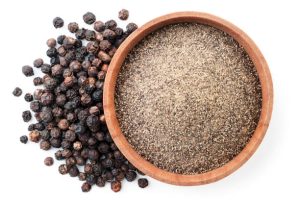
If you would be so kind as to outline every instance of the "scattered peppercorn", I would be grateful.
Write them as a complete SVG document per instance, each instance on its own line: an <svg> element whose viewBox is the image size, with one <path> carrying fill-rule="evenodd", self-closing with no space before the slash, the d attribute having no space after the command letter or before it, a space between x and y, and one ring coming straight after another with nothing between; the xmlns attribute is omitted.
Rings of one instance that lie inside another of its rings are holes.
<svg viewBox="0 0 300 200"><path fill-rule="evenodd" d="M94 30L98 32L101 32L105 30L105 24L101 21L96 21L94 24Z"/></svg>
<svg viewBox="0 0 300 200"><path fill-rule="evenodd" d="M129 11L125 9L123 9L119 11L119 16L118 14L119 19L123 20L127 20L129 16Z"/></svg>
<svg viewBox="0 0 300 200"><path fill-rule="evenodd" d="M63 19L59 17L55 17L53 20L53 25L55 28L59 28L63 27L64 23Z"/></svg>
<svg viewBox="0 0 300 200"><path fill-rule="evenodd" d="M121 189L121 182L119 181L112 181L111 184L111 189L115 192L119 192Z"/></svg>
<svg viewBox="0 0 300 200"><path fill-rule="evenodd" d="M53 158L51 157L46 157L44 161L44 164L47 166L52 166L54 162Z"/></svg>
<svg viewBox="0 0 300 200"><path fill-rule="evenodd" d="M35 86L42 85L43 83L43 79L40 77L35 77L33 80L33 82Z"/></svg>
<svg viewBox="0 0 300 200"><path fill-rule="evenodd" d="M75 33L79 28L78 24L76 22L72 22L68 24L68 29L71 33Z"/></svg>
<svg viewBox="0 0 300 200"><path fill-rule="evenodd" d="M33 68L30 66L26 65L22 67L22 72L26 77L33 76L34 75Z"/></svg>
<svg viewBox="0 0 300 200"><path fill-rule="evenodd" d="M43 59L39 58L35 60L34 59L33 65L34 67L39 68L43 65Z"/></svg>
<svg viewBox="0 0 300 200"><path fill-rule="evenodd" d="M126 27L127 33L129 33L129 34L135 31L138 27L135 23L129 23Z"/></svg>
<svg viewBox="0 0 300 200"><path fill-rule="evenodd" d="M36 142L39 142L40 138L40 133L38 131L34 130L29 133L29 137L30 141L38 143Z"/></svg>
<svg viewBox="0 0 300 200"><path fill-rule="evenodd" d="M83 193L84 192L89 192L91 189L91 185L86 182L84 183L83 183L81 187Z"/></svg>
<svg viewBox="0 0 300 200"><path fill-rule="evenodd" d="M28 111L24 111L22 114L22 117L24 122L29 122L30 121L32 117L31 112L27 110Z"/></svg>
<svg viewBox="0 0 300 200"><path fill-rule="evenodd" d="M92 24L96 21L96 17L93 13L89 12L88 12L84 14L83 17L84 22L88 24Z"/></svg>
<svg viewBox="0 0 300 200"><path fill-rule="evenodd" d="M49 48L54 48L56 45L56 40L53 38L49 38L51 39L48 39L46 43ZM43 64L42 62L41 66Z"/></svg>
<svg viewBox="0 0 300 200"><path fill-rule="evenodd" d="M21 89L18 87L17 87L13 90L12 94L17 97L21 96L22 94L22 89Z"/></svg>
<svg viewBox="0 0 300 200"><path fill-rule="evenodd" d="M29 102L33 101L33 95L29 93L26 93L24 96L25 101Z"/></svg>
<svg viewBox="0 0 300 200"><path fill-rule="evenodd" d="M79 180L86 181L82 186L82 191L86 192L90 190L93 184L101 187L105 186L105 182L111 182L112 191L118 192L121 188L121 181L126 178L129 182L135 180L137 176L136 169L132 168L130 164L118 149L111 137L106 126L103 108L103 89L104 81L109 64L118 47L135 28L136 26L132 25L125 31L118 27L115 20L110 20L105 23L101 21L96 21L96 16L92 13L88 12L82 17L86 24L93 24L94 31L80 27L75 21L68 24L68 30L76 36L71 36L59 35L56 39L52 38L47 40L48 49L46 54L49 58L50 62L46 63L40 58L33 61L33 66L40 69L44 76L34 78L33 82L35 86L42 85L43 88L38 88L31 94L26 92L24 99L30 103L30 108L34 113L37 123L28 125L29 139L33 142L39 143L41 150L48 150L51 148L61 148L54 153L56 160L65 160L65 164L59 166L58 171L62 174L68 174L72 177L79 177ZM21 69L25 76L30 76L34 75L32 66L25 66ZM62 19L57 17L53 21L53 25L57 28L63 27L64 23ZM31 117L30 111L26 111L23 115L24 121L29 121ZM53 164L53 158L47 157L44 161L45 165L49 166ZM21 136L20 141L25 144L28 140L27 136ZM17 90L12 93L16 96L20 96L22 92ZM125 19L126 12L120 17ZM82 166L84 170L82 171L78 166ZM87 44L82 40L88 40Z"/></svg>
<svg viewBox="0 0 300 200"><path fill-rule="evenodd" d="M24 144L26 144L28 141L28 137L25 135L24 135L20 137L20 142Z"/></svg>
<svg viewBox="0 0 300 200"><path fill-rule="evenodd" d="M148 186L148 180L145 178L142 178L138 179L138 184L140 188L144 188Z"/></svg>

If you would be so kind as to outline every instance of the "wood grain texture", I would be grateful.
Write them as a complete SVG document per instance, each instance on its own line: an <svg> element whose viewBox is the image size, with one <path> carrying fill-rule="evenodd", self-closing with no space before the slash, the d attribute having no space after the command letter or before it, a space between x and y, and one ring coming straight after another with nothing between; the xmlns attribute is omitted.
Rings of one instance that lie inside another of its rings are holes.
<svg viewBox="0 0 300 200"><path fill-rule="evenodd" d="M234 25L229 22L215 16L206 13L192 12L178 12L159 17L147 23L138 29L127 38L119 48L113 58L108 69L104 85L104 94L103 98L104 104L104 111L107 125L110 133L114 141L120 150L124 155L133 165L146 174L158 180L175 185L197 185L211 183L223 178L227 176L236 170L246 162L253 154L260 144L267 130L271 118L273 103L273 90L272 81L268 66L261 52L255 44L244 32ZM209 25L224 31L231 35L236 41L242 45L252 60L257 71L262 88L262 109L260 118L256 129L251 139L244 149L232 160L223 166L214 170L202 174L190 175L184 175L169 172L158 168L140 156L131 146L123 135L118 121L116 115L115 105L114 101L116 81L121 67L127 55L134 46L146 36L150 33L164 26L183 22L194 22Z"/></svg>

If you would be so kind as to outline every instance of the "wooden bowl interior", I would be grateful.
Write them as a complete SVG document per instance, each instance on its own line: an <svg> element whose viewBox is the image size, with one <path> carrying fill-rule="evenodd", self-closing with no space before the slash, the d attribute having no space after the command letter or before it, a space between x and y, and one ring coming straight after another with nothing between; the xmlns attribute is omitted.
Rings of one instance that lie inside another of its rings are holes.
<svg viewBox="0 0 300 200"><path fill-rule="evenodd" d="M235 171L251 157L261 142L268 127L271 116L273 103L273 90L271 76L266 62L263 56L253 41L241 30L231 23L210 14L195 12L177 12L154 19L138 29L127 38L117 51L110 64L107 74L104 86L104 109L107 125L111 135L114 141L120 150L124 155L133 165L146 174L158 180L168 183L178 185L197 185L210 183L223 178ZM115 105L115 88L118 75L121 67L127 55L134 46L146 36L152 32L164 26L171 24L181 23L184 22L194 22L212 26L230 34L238 43L242 45L252 60L256 68L262 88L262 106L261 115L256 129L252 137L249 142L241 152L232 160L223 166L214 170L205 173L193 175L185 175L173 173L158 168L139 155L132 147L122 133L119 123L116 116Z"/></svg>

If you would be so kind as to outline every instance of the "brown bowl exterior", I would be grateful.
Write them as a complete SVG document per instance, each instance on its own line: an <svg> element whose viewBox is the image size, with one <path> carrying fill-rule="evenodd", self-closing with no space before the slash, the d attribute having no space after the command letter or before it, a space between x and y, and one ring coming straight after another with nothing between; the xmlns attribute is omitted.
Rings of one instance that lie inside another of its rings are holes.
<svg viewBox="0 0 300 200"><path fill-rule="evenodd" d="M110 64L106 77L104 87L104 111L107 125L112 138L120 150L129 161L137 168L153 178L170 184L179 185L199 185L214 182L227 176L236 170L248 160L253 154L260 144L265 134L269 124L272 112L273 100L273 89L271 76L266 62L261 52L255 44L244 32L234 25L229 22L212 15L206 13L192 12L178 12L159 17L147 23L138 29L127 38L116 52ZM153 165L138 154L127 141L121 130L116 114L114 99L115 95L115 89L117 77L121 67L127 55L134 46L146 36L150 33L166 25L182 22L194 22L209 25L224 31L229 34L244 47L252 60L257 70L262 88L262 109L260 118L256 129L251 139L244 149L231 161L221 167L205 173L193 175L185 175L173 173L163 170Z"/></svg>

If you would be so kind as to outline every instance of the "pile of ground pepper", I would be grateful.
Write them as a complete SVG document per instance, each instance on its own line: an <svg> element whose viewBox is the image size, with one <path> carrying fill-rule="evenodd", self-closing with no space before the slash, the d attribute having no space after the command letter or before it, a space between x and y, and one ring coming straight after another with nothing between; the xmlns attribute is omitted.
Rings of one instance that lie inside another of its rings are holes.
<svg viewBox="0 0 300 200"><path fill-rule="evenodd" d="M149 162L162 169L181 174L195 174L207 172L222 166L231 160L242 151L255 131L261 113L262 101L261 85L254 65L244 48L237 43L232 36L220 30L210 26L194 23L180 23L163 27L147 36L134 47L126 58L123 64L117 80L115 100L117 116L123 133L136 151Z"/></svg>

